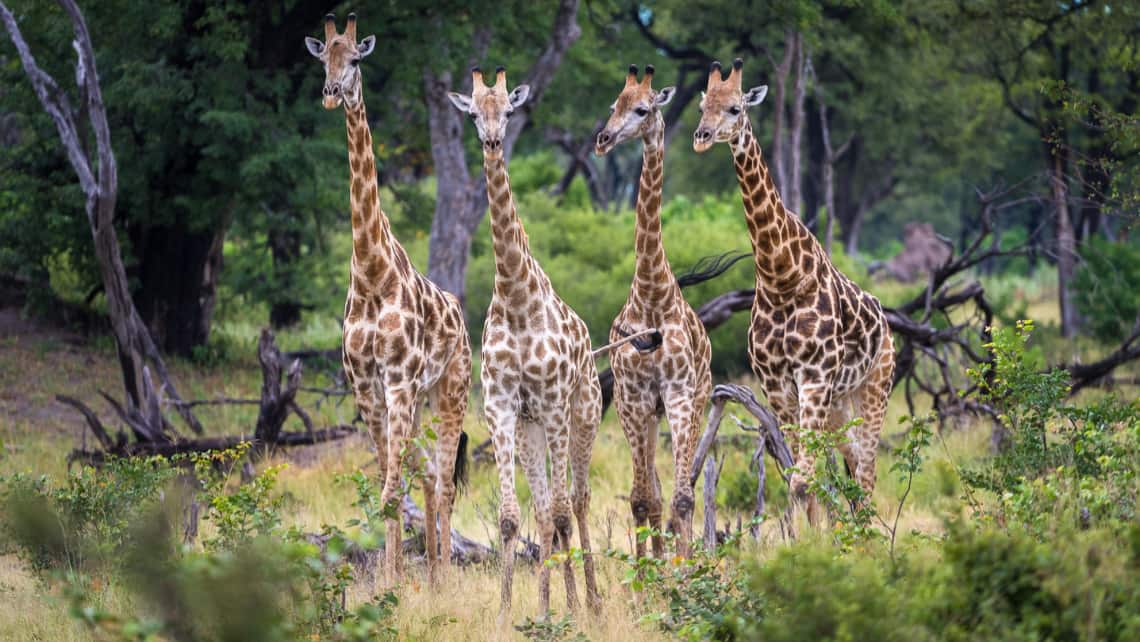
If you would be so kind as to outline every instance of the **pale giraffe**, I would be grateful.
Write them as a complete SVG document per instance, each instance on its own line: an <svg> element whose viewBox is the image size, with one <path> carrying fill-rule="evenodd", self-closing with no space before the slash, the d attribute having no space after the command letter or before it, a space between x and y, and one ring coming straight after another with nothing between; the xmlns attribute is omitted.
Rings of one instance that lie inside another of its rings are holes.
<svg viewBox="0 0 1140 642"><path fill-rule="evenodd" d="M714 61L700 105L702 116L694 137L694 149L701 153L717 142L730 143L756 262L756 285L749 337L749 353L752 366L780 423L818 431L841 429L850 418L862 416L863 422L851 429L841 451L852 474L870 497L876 481L875 460L894 370L893 338L880 303L836 268L811 232L781 203L745 110L763 101L768 87L761 86L742 92L742 59L736 59L728 79L723 79L720 64ZM796 430L787 434L798 471L791 476L792 495L801 501L808 498L809 518L814 525L820 521L818 503L808 496L806 475L814 474L815 458L804 450Z"/></svg>
<svg viewBox="0 0 1140 642"><path fill-rule="evenodd" d="M631 64L624 87L613 104L608 122L597 137L596 153L602 156L624 141L639 138L643 144L643 161L636 208L635 271L629 295L610 331L611 341L653 327L659 332L649 350L634 341L611 351L611 365L614 375L614 403L631 450L634 473L630 504L636 525L661 530L662 508L661 490L655 464L658 422L664 414L671 429L675 479L671 511L678 553L687 557L691 538L694 498L690 479L693 456L712 385L710 370L711 346L702 322L684 298L668 262L662 240L660 213L662 193L665 126L661 108L672 99L675 87L652 90L653 66L647 66L643 82L637 82L637 67ZM664 555L663 537L653 535L653 554L660 559ZM645 556L645 540L638 538L635 551L639 557Z"/></svg>
<svg viewBox="0 0 1140 642"><path fill-rule="evenodd" d="M478 67L472 70L472 95L448 93L453 105L473 119L483 151L496 270L493 294L483 332L481 372L485 412L493 441L500 482L500 523L502 552L501 618L510 614L515 545L521 519L515 487L515 445L533 496L544 561L554 551L555 535L560 549L568 549L572 533L571 510L577 519L580 545L583 550L587 600L592 609L600 604L588 534L589 472L591 453L601 415L601 393L586 324L556 295L550 281L531 253L528 240L516 210L503 153L503 139L509 115L526 101L530 87L521 84L508 94L504 69L499 67L494 87L487 86ZM578 608L571 558L567 556L564 567L568 607ZM549 566L541 566L539 591L542 614L549 612ZM572 504L566 486L568 457L572 481ZM547 453L550 459L550 480L547 476Z"/></svg>
<svg viewBox="0 0 1140 642"><path fill-rule="evenodd" d="M386 521L385 573L390 583L398 582L402 575L402 535L398 505L404 493L400 468L407 450L413 467L421 465L411 439L422 434L420 416L425 400L437 419L435 453L421 453L427 463L424 490L425 539L430 579L437 579L437 564L445 572L450 560L450 518L463 459L463 422L468 402L471 371L471 353L462 310L456 297L441 290L415 270L393 233L379 202L374 153L362 95L360 61L372 51L376 40L372 35L356 43L356 16L350 13L344 34L336 34L335 19L330 13L325 19L325 43L306 37L306 47L325 64L324 107L331 110L343 104L346 118L351 179L350 197L353 244L350 279L343 326L343 366L357 406L375 441L383 487L381 502L396 509ZM436 534L437 512L440 537Z"/></svg>

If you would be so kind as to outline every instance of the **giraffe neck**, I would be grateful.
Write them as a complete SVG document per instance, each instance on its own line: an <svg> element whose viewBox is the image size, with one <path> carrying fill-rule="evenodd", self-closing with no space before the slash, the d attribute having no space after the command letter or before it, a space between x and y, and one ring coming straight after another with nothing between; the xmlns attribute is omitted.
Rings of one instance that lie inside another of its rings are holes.
<svg viewBox="0 0 1140 642"><path fill-rule="evenodd" d="M509 298L518 293L530 293L529 278L534 268L527 236L517 213L505 160L501 158L492 160L485 157L484 166L488 196L493 249L496 265L495 294Z"/></svg>
<svg viewBox="0 0 1140 642"><path fill-rule="evenodd" d="M350 198L353 245L353 265L363 268L363 277L370 283L387 283L392 276L402 279L410 276L410 263L405 252L392 235L389 220L380 206L375 161L370 130L367 122L364 104L361 100L355 107L345 107L351 180ZM354 281L357 276L354 268Z"/></svg>
<svg viewBox="0 0 1140 642"><path fill-rule="evenodd" d="M749 121L745 120L745 124L738 136L730 142L752 244L756 269L756 286L777 297L790 294L801 282L806 273L811 273L820 266L819 243L796 215L786 209L777 191Z"/></svg>
<svg viewBox="0 0 1140 642"><path fill-rule="evenodd" d="M643 138L643 162L637 199L635 241L636 259L634 280L632 288L636 297L650 302L668 292L667 286L675 281L668 264L662 240L662 229L660 215L663 181L664 129L662 115L658 111L655 116L658 121Z"/></svg>

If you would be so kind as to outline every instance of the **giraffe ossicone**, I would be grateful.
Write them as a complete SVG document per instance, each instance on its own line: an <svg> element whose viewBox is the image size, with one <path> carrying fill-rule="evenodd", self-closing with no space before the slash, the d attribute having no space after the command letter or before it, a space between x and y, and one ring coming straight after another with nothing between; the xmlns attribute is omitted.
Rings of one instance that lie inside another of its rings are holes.
<svg viewBox="0 0 1140 642"><path fill-rule="evenodd" d="M353 247L343 326L343 366L358 409L368 427L377 450L384 505L398 506L386 523L385 575L392 584L401 580L402 561L399 501L404 497L402 466L408 458L413 466L427 465L423 483L425 530L429 577L434 582L451 561L450 521L462 459L463 425L470 387L471 353L462 310L456 297L440 289L415 270L380 207L373 146L362 94L359 62L372 51L376 39L372 36L356 42L356 16L350 13L344 33L336 33L335 19L331 14L325 18L325 41L306 38L306 48L323 63L326 74L322 100L326 108L344 107L347 126ZM421 415L425 402L437 418L435 450L420 452L412 447L414 438L422 432Z"/></svg>
<svg viewBox="0 0 1140 642"><path fill-rule="evenodd" d="M718 62L713 62L701 103L701 119L692 139L695 151L703 152L718 142L727 142L731 149L748 225L756 269L756 284L749 335L749 355L752 368L781 424L795 426L787 435L797 469L791 480L794 497L807 502L809 517L814 524L820 521L818 502L807 496L808 479L815 469L814 457L802 446L801 430L838 431L854 416L864 420L851 428L840 450L851 472L870 498L875 484L875 461L887 402L893 383L894 359L893 337L879 301L836 268L818 241L794 213L787 210L777 192L747 114L747 108L760 103L768 92L765 85L742 91L742 59L737 58L726 79Z"/></svg>
<svg viewBox="0 0 1140 642"><path fill-rule="evenodd" d="M495 267L494 289L483 332L481 371L485 413L492 438L500 483L500 524L502 576L500 618L509 617L512 595L514 552L522 519L515 488L515 455L521 462L533 497L543 560L550 558L555 546L567 551L572 533L571 513L577 521L580 547L583 551L587 602L595 611L600 604L588 531L590 457L601 416L601 392L586 324L556 294L549 279L532 254L512 196L504 152L508 118L529 98L529 87L523 84L508 92L505 69L499 67L492 87L487 85L479 68L472 69L472 94L447 94L457 109L471 116L483 149ZM572 556L567 555L563 566L568 606L573 610L577 605ZM549 612L550 566L541 565L539 591L542 614ZM569 495L566 486L568 467L572 477ZM547 478L547 456L551 464Z"/></svg>

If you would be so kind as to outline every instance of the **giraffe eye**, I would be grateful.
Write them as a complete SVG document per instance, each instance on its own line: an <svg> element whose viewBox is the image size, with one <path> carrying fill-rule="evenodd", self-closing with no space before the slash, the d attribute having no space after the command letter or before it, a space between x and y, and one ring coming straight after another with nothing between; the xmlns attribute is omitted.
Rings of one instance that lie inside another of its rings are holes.
<svg viewBox="0 0 1140 642"><path fill-rule="evenodd" d="M741 110L742 109L738 106L733 105L735 106L730 107L728 111L731 115L735 116L740 114Z"/></svg>
<svg viewBox="0 0 1140 642"><path fill-rule="evenodd" d="M640 117L644 117L649 113L647 109L643 107L637 107L634 111L636 115Z"/></svg>
<svg viewBox="0 0 1140 642"><path fill-rule="evenodd" d="M359 65L360 61L359 59L354 59L350 60L350 65L354 67L356 67Z"/></svg>

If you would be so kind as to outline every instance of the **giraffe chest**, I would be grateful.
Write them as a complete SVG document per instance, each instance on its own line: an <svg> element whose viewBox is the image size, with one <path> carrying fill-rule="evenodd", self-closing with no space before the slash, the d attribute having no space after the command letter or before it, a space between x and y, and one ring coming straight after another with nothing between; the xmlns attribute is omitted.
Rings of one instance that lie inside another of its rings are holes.
<svg viewBox="0 0 1140 642"><path fill-rule="evenodd" d="M387 297L363 295L350 291L347 302L343 331L343 358L346 376L353 386L368 382L381 389L394 386L411 385L422 390L430 388L438 381L452 357L466 339L457 303L452 306L442 292L426 290L413 283Z"/></svg>
<svg viewBox="0 0 1140 642"><path fill-rule="evenodd" d="M559 405L567 398L574 383L579 379L580 365L588 357L589 339L584 323L566 307L552 302L538 307L501 305L494 300L483 331L482 378L486 389L505 396L530 408L537 408L548 399Z"/></svg>
<svg viewBox="0 0 1140 642"><path fill-rule="evenodd" d="M754 301L750 337L750 359L754 372L765 381L821 381L830 383L835 393L841 394L855 389L864 381L877 355L885 323L876 300L851 283L825 283L807 296L799 296L787 301L776 301L760 292Z"/></svg>

